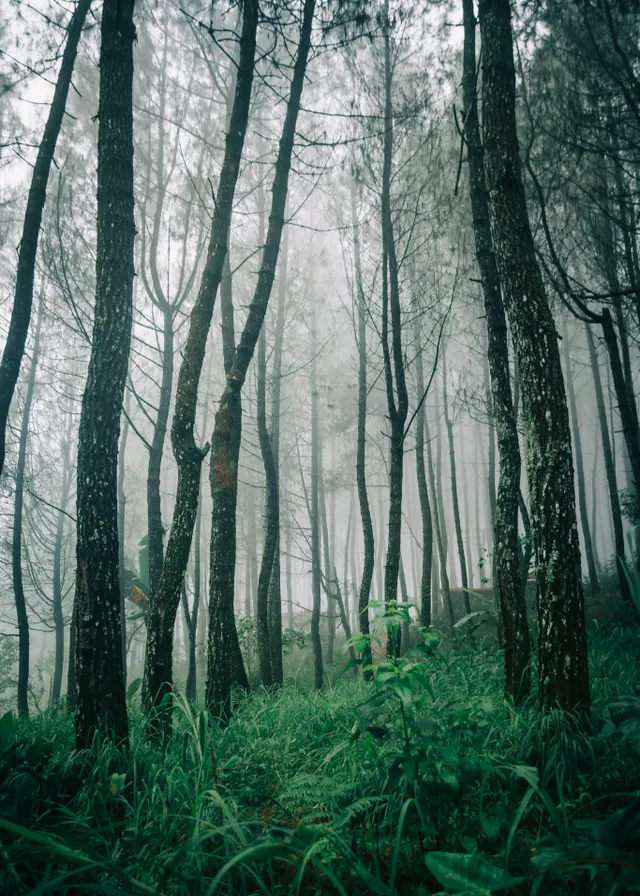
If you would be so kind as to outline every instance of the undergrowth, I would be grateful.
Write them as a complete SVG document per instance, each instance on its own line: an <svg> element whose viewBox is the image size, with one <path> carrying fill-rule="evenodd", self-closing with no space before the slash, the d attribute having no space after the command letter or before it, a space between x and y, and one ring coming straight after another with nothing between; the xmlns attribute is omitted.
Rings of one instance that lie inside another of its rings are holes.
<svg viewBox="0 0 640 896"><path fill-rule="evenodd" d="M500 659L494 650L440 654L433 634L425 633L417 650L396 662L380 663L373 685L345 674L326 691L306 693L296 688L237 696L231 725L220 729L203 709L178 698L172 740L160 747L145 736L145 720L133 700L130 708L131 744L126 757L98 738L88 752L74 753L72 720L61 710L49 711L28 722L6 715L0 722L0 892L15 894L238 894L379 894L486 893L541 894L622 894L640 891L640 634L622 628L607 635L592 631L590 649L594 706L592 730L586 734L576 719L552 713L541 717L531 704L517 711L503 701Z"/></svg>

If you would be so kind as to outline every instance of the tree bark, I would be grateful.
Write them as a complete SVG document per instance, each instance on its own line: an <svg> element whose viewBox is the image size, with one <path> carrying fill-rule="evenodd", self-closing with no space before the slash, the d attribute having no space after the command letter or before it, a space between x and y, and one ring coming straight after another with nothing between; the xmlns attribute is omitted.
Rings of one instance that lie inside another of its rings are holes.
<svg viewBox="0 0 640 896"><path fill-rule="evenodd" d="M280 266L272 383L271 426L271 443L276 477L272 500L277 505L278 519L276 541L269 588L269 623L271 664L274 684L282 687L283 681L281 565L280 546L280 475L279 471L281 399L282 387L282 365L285 322L285 309L288 262L288 230L285 226Z"/></svg>
<svg viewBox="0 0 640 896"><path fill-rule="evenodd" d="M55 650L54 669L51 687L51 705L57 703L61 695L64 660L64 621L62 600L63 596L62 591L63 580L62 561L65 531L67 516L66 511L72 482L71 445L71 410L67 415L66 430L63 438L62 449L62 483L55 538L55 544L53 560L53 616L55 636Z"/></svg>
<svg viewBox="0 0 640 896"><path fill-rule="evenodd" d="M162 572L156 593L151 595L145 664L143 701L147 710L158 704L172 683L173 632L183 578L187 567L197 510L202 462L208 451L208 444L202 450L196 444L194 435L198 390L213 311L226 257L235 190L244 146L252 88L256 44L257 12L254 0L243 0L243 20L233 108L225 143L225 154L220 176L210 235L207 258L198 294L190 316L189 329L177 382L176 401L171 431L172 445L178 468L178 482L172 523ZM239 437L233 450L239 451Z"/></svg>
<svg viewBox="0 0 640 896"><path fill-rule="evenodd" d="M241 417L240 397L249 364L253 356L267 309L275 275L284 221L293 146L310 45L315 0L305 0L299 43L275 169L268 230L256 287L216 416L212 444L212 456L210 478L213 503L211 545L211 571L209 613L208 667L206 702L211 711L225 723L230 717L232 686L248 687L238 641L234 615L234 583L236 540L237 463L240 443Z"/></svg>
<svg viewBox="0 0 640 896"><path fill-rule="evenodd" d="M451 478L451 491L455 533L461 574L461 582L465 612L467 616L471 611L468 590L468 577L460 514L457 481L457 471L453 428L453 424L450 416L447 389L446 359L443 344L442 361L442 389L444 421L448 439L449 459Z"/></svg>
<svg viewBox="0 0 640 896"><path fill-rule="evenodd" d="M527 212L516 129L515 74L509 0L480 0L479 9L483 45L482 78L485 177L489 198L491 233L505 307L510 321L522 385L528 446L528 466L532 523L535 545L538 616L538 698L541 708L553 706L589 713L590 699L584 607L577 528L570 430L557 336L537 260Z"/></svg>
<svg viewBox="0 0 640 896"><path fill-rule="evenodd" d="M258 583L256 620L257 624L257 641L260 672L263 686L270 687L274 682L272 666L269 618L269 592L274 558L277 545L277 535L279 528L279 510L277 498L278 482L271 441L267 427L266 416L266 337L263 329L259 337L257 364L257 425L260 448L264 467L266 491L263 553Z"/></svg>
<svg viewBox="0 0 640 896"><path fill-rule="evenodd" d="M595 555L588 518L582 448L570 353L567 323L565 317L563 325L564 357L569 407L572 430L575 458L575 466L578 490L578 502L590 583L591 596L597 595L600 591Z"/></svg>
<svg viewBox="0 0 640 896"><path fill-rule="evenodd" d="M426 476L424 451L425 431L425 401L421 401L425 390L420 324L419 318L416 312L414 328L415 337L417 398L421 403L416 414L415 431L416 472L421 518L422 546L422 566L420 584L420 619L422 626L429 627L432 621L431 602L431 589L433 546L433 523Z"/></svg>
<svg viewBox="0 0 640 896"><path fill-rule="evenodd" d="M366 462L367 373L367 351L366 304L362 279L359 227L356 204L356 184L353 178L351 188L351 204L354 256L354 272L356 299L358 352L358 396L357 419L356 468L356 479L363 538L363 566L358 597L358 617L360 633L366 640L362 653L363 667L367 670L363 674L366 680L370 680L373 674L368 668L372 663L371 648L368 638L370 634L369 606L375 559L375 548L374 533L367 487Z"/></svg>
<svg viewBox="0 0 640 896"><path fill-rule="evenodd" d="M34 337L33 351L27 380L21 424L17 463L16 467L12 543L12 566L13 586L18 632L18 671L17 702L18 716L29 717L28 694L30 655L30 633L22 570L22 558L24 495L28 440L30 432L30 419L36 383L36 373L40 350L40 342L44 304L44 291L40 297Z"/></svg>
<svg viewBox="0 0 640 896"><path fill-rule="evenodd" d="M320 548L320 515L319 482L320 475L318 401L317 372L317 345L315 311L314 305L312 327L310 385L311 391L311 491L310 514L311 544L312 604L311 629L311 637L314 665L314 688L321 691L324 683L324 675L322 645L320 631L322 578Z"/></svg>
<svg viewBox="0 0 640 896"><path fill-rule="evenodd" d="M121 647L123 623L120 601L117 494L118 440L131 337L135 223L134 214L132 107L134 21L133 16L134 0L105 0L101 27L97 213L96 300L90 364L82 403L79 431L77 477L76 676L76 746L87 747L96 728L113 735L118 742L128 742L128 726Z"/></svg>
<svg viewBox="0 0 640 896"><path fill-rule="evenodd" d="M625 545L623 524L619 498L614 456L611 443L599 366L593 337L589 326L586 325L586 332L590 363L594 386L606 477L612 517L616 558L616 566L621 597L626 606L631 606L631 595L628 581L625 571Z"/></svg>
<svg viewBox="0 0 640 896"><path fill-rule="evenodd" d="M389 5L385 0L383 29L384 47L384 130L381 199L382 255L382 343L388 414L391 426L389 476L389 491L390 495L387 550L385 563L384 590L385 607L389 608L397 599L401 544L405 422L408 410L408 395L405 378L399 279L391 204L391 179L393 156L393 141L392 74ZM394 643L387 642L387 655L397 657L400 651L400 635L398 631ZM389 344L389 315L391 319L391 348Z"/></svg>
<svg viewBox="0 0 640 896"><path fill-rule="evenodd" d="M49 176L59 134L64 116L80 38L91 0L79 0L67 29L67 38L46 125L32 174L18 255L14 300L8 333L0 365L0 476L3 472L5 457L7 420L23 357L31 318L37 250Z"/></svg>
<svg viewBox="0 0 640 896"><path fill-rule="evenodd" d="M504 692L517 704L525 700L530 693L530 638L526 612L525 589L528 567L522 576L518 538L518 509L520 493L521 460L515 412L511 391L507 327L490 225L489 205L484 168L484 152L480 130L477 103L476 52L476 25L473 0L463 0L464 26L463 86L465 119L464 133L467 144L470 195L477 262L481 277L488 336L487 353L491 388L490 401L489 452L491 458L493 439L493 420L497 429L500 472L497 497L493 497L495 484L491 485L491 461L490 466L490 502L494 534L493 583L502 623L501 630L504 652Z"/></svg>

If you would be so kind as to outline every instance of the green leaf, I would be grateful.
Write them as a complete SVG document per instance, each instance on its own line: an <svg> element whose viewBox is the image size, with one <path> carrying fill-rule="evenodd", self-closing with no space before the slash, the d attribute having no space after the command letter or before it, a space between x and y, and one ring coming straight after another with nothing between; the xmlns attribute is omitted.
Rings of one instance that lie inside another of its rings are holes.
<svg viewBox="0 0 640 896"><path fill-rule="evenodd" d="M125 785L127 776L126 773L119 774L115 773L110 776L110 791L112 795L116 795L121 792Z"/></svg>
<svg viewBox="0 0 640 896"><path fill-rule="evenodd" d="M516 878L502 869L495 866L477 854L473 855L441 852L433 852L425 855L425 861L429 870L448 891L460 894L466 892L477 894L482 893L491 893L512 887L522 882L525 878Z"/></svg>

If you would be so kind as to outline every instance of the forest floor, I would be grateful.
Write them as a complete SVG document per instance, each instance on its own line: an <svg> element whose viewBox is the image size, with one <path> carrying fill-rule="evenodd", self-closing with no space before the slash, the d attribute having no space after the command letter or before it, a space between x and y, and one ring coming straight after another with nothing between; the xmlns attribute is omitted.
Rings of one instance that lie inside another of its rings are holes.
<svg viewBox="0 0 640 896"><path fill-rule="evenodd" d="M126 756L99 740L83 755L73 752L73 721L59 709L20 723L8 714L0 722L0 892L15 894L287 894L476 894L620 894L640 892L640 632L620 629L604 633L594 627L589 636L594 721L588 734L574 720L554 714L541 717L532 704L516 711L502 700L501 659L496 651L455 651L403 658L397 667L379 665L376 682L368 684L347 673L323 692L307 692L299 685L238 698L230 726L221 730L202 709L179 700L171 742L161 748L145 737L145 719L131 700L131 746Z"/></svg>

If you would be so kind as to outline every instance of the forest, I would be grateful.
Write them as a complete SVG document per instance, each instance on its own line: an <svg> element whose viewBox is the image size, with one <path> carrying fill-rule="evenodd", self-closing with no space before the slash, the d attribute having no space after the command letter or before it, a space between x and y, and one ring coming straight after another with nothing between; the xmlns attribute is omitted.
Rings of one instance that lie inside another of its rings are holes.
<svg viewBox="0 0 640 896"><path fill-rule="evenodd" d="M626 0L0 0L0 892L10 894L143 894L163 896L458 896L640 893L640 429L635 382L640 378L640 1Z"/></svg>

